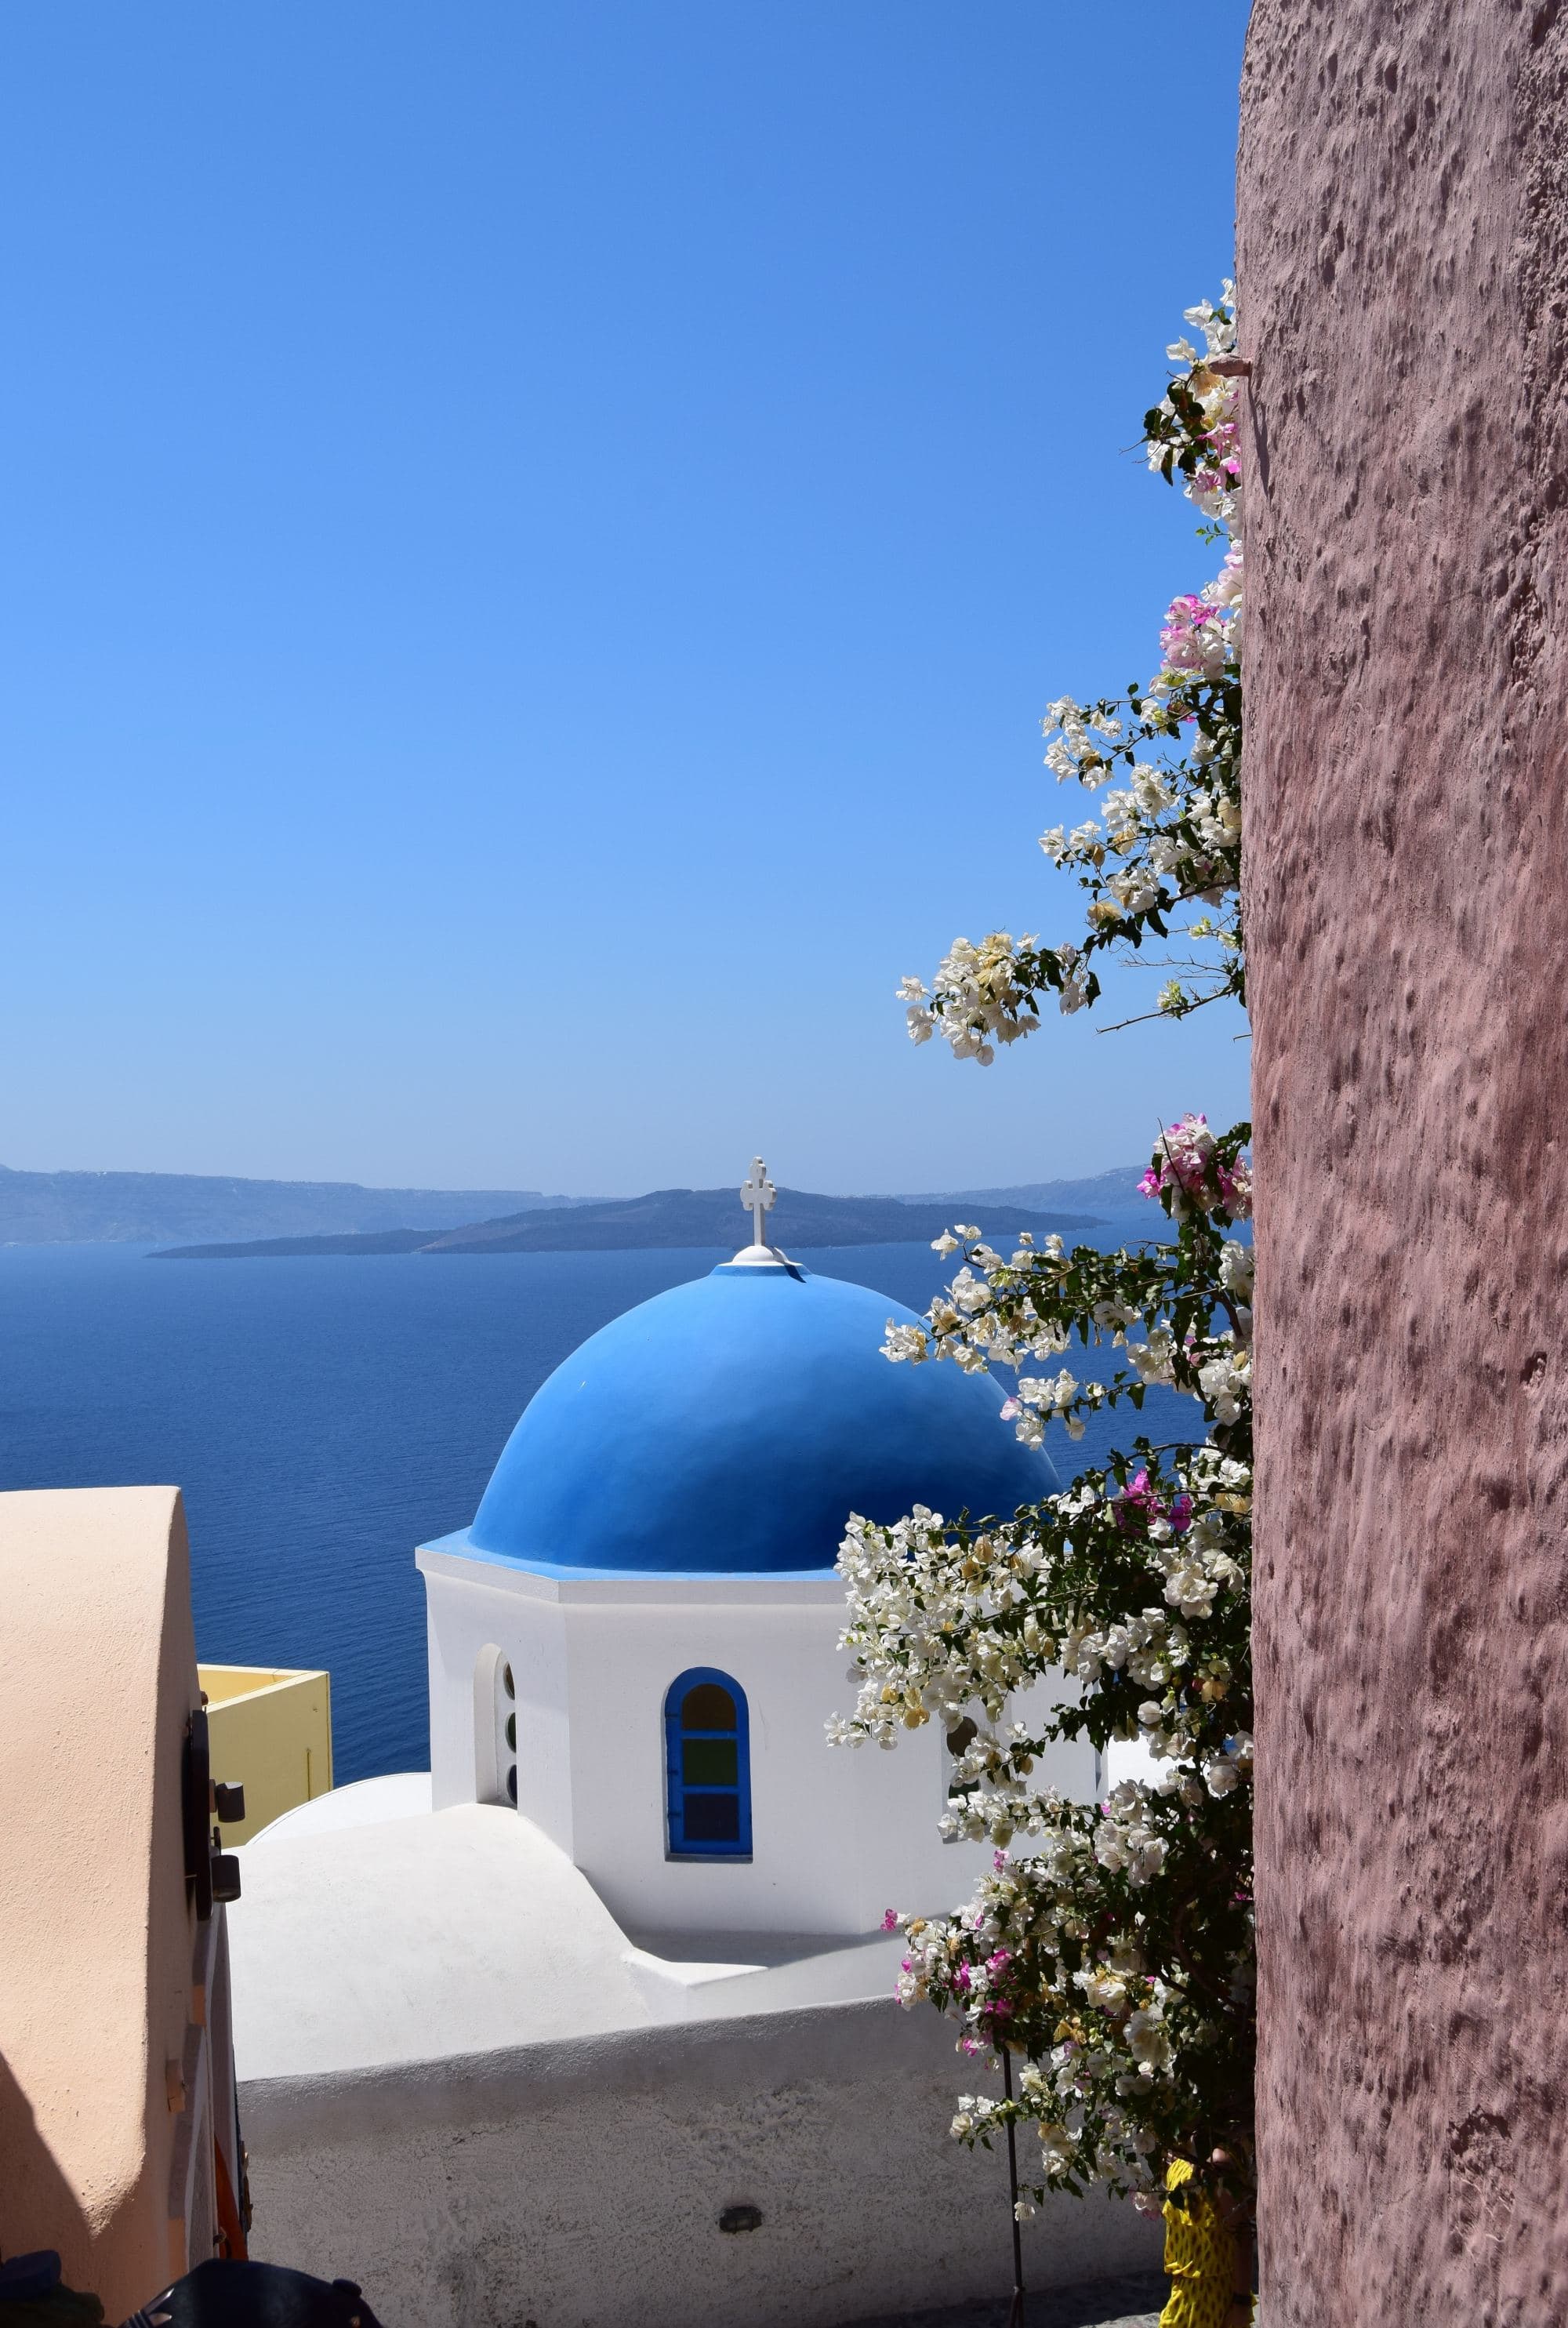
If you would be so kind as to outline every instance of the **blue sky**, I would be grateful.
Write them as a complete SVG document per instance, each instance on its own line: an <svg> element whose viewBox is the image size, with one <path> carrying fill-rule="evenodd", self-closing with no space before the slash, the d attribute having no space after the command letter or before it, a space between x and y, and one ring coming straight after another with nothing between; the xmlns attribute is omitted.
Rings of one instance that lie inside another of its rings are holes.
<svg viewBox="0 0 1568 2328"><path fill-rule="evenodd" d="M1076 933L1079 895L1046 867L1035 837L1072 806L1039 763L1044 703L1149 675L1162 605L1211 571L1189 512L1130 453L1182 307L1228 272L1243 0L1215 0L1200 43L1145 0L1088 10L1040 0L271 0L266 7L51 2L0 26L0 189L8 353L0 386L5 485L0 732L5 771L0 1159L15 1167L106 1167L611 1192L727 1179L760 1147L781 1180L840 1191L990 1184L1102 1168L1145 1150L1157 1119L1196 1104L1225 1120L1245 1109L1246 1049L1233 1017L1108 1037L1058 1018L987 1072L907 1045L894 987L962 931Z"/></svg>

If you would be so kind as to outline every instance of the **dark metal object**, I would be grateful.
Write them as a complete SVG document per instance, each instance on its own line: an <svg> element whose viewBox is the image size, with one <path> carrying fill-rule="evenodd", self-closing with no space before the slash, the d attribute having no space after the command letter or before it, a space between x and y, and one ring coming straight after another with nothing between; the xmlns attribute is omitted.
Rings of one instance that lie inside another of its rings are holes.
<svg viewBox="0 0 1568 2328"><path fill-rule="evenodd" d="M212 1910L212 1888L209 1825L211 1807L211 1784L208 1718L204 1710L197 1709L188 1717L182 1764L182 1817L187 1893L199 1920L207 1921Z"/></svg>
<svg viewBox="0 0 1568 2328"><path fill-rule="evenodd" d="M239 1860L222 1852L221 1838L211 1819L234 1823L245 1817L243 1786L211 1780L208 1714L203 1702L187 1719L182 1765L182 1823L187 1897L200 1921L209 1920L214 1902L231 1902L241 1896Z"/></svg>
<svg viewBox="0 0 1568 2328"><path fill-rule="evenodd" d="M14 2256L0 2266L0 2305L30 2304L46 2301L61 2281L61 2265L58 2251L37 2250Z"/></svg>
<svg viewBox="0 0 1568 2328"><path fill-rule="evenodd" d="M739 2203L724 2208L718 2219L718 2227L721 2232L732 2234L752 2230L760 2227L763 2220L760 2209L751 2203Z"/></svg>
<svg viewBox="0 0 1568 2328"><path fill-rule="evenodd" d="M1021 2225L1019 2215L1019 2192L1015 2122L1009 2115L1006 2126L1014 2270L1014 2283L1007 2328L1025 2328L1025 2296L1021 2240ZM1003 2045L1001 2054L1005 2100L1011 2103L1013 2096L1009 2051Z"/></svg>
<svg viewBox="0 0 1568 2328"><path fill-rule="evenodd" d="M214 2260L204 2263L149 2302L123 2324L127 2328L380 2328L357 2284L344 2278L327 2283L286 2267L253 2262Z"/></svg>

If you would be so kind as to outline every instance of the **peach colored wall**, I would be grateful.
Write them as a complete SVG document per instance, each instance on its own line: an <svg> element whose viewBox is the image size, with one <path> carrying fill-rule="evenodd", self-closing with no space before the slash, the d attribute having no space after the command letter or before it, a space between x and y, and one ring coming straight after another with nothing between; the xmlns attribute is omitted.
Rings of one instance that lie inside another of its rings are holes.
<svg viewBox="0 0 1568 2328"><path fill-rule="evenodd" d="M1568 2318L1568 14L1556 0L1254 0L1244 80L1239 191L1242 350L1253 358L1247 524L1247 902L1253 982L1259 1259L1257 1579L1261 2239L1268 2328L1356 2328L1394 2321L1536 2328Z"/></svg>
<svg viewBox="0 0 1568 2328"><path fill-rule="evenodd" d="M192 1978L196 1952L221 1939L187 1908L181 1816L181 1761L185 1720L197 1697L185 1530L178 1490L149 1488L0 1495L0 2252L58 2247L69 2283L99 2295L110 2321L123 2316L183 2266L187 2234L177 2154L211 2126L208 2047L201 2030L210 2002ZM211 2251L211 2222L190 2227L199 2255Z"/></svg>

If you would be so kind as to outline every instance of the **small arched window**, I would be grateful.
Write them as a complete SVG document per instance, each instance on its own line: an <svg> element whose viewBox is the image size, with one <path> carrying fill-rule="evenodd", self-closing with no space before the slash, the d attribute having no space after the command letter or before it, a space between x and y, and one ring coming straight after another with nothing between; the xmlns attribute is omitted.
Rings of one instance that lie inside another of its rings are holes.
<svg viewBox="0 0 1568 2328"><path fill-rule="evenodd" d="M668 1850L676 1858L745 1858L752 1854L748 1720L745 1694L732 1678L712 1668L691 1668L681 1675L670 1687L665 1703Z"/></svg>
<svg viewBox="0 0 1568 2328"><path fill-rule="evenodd" d="M475 1794L478 1801L518 1805L516 1692L512 1668L502 1649L491 1643L479 1652L474 1668Z"/></svg>
<svg viewBox="0 0 1568 2328"><path fill-rule="evenodd" d="M499 1732L497 1756L503 1774L502 1782L507 1800L513 1808L517 1807L518 1799L516 1690L513 1672L510 1662L502 1658L497 1677L496 1716Z"/></svg>

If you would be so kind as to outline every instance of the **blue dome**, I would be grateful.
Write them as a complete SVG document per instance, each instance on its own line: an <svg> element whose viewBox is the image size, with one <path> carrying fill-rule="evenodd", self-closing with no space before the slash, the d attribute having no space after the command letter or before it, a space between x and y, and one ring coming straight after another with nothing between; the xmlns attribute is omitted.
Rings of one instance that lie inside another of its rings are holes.
<svg viewBox="0 0 1568 2328"><path fill-rule="evenodd" d="M634 1308L591 1337L540 1385L508 1440L470 1529L449 1545L551 1573L749 1575L831 1572L850 1512L889 1523L920 1502L946 1515L1005 1515L1050 1491L1056 1481L1047 1458L1021 1445L999 1415L1002 1389L951 1364L892 1365L879 1353L888 1316L914 1323L913 1313L869 1288L793 1268L728 1264Z"/></svg>

